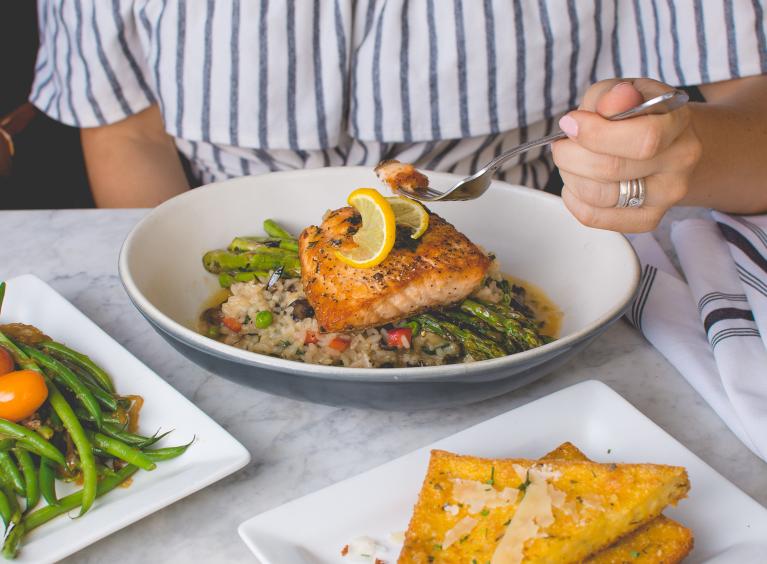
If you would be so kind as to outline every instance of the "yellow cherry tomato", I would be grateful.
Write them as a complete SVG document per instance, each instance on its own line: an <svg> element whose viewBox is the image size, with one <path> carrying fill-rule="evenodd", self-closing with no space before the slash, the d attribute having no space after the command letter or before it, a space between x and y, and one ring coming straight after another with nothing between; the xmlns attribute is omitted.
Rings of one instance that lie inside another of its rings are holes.
<svg viewBox="0 0 767 564"><path fill-rule="evenodd" d="M41 406L48 396L48 390L42 375L32 370L18 370L0 376L0 417L15 422L20 421L30 416Z"/></svg>
<svg viewBox="0 0 767 564"><path fill-rule="evenodd" d="M10 354L6 349L0 347L0 375L13 371L15 366L14 361Z"/></svg>

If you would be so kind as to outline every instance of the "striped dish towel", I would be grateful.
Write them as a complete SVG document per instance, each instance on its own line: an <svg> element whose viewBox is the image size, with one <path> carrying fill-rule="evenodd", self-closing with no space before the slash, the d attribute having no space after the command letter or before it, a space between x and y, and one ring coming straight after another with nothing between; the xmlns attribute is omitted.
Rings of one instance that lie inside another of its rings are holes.
<svg viewBox="0 0 767 564"><path fill-rule="evenodd" d="M742 442L758 456L767 461L767 216L737 217L712 211L712 219L689 219L673 224L671 238L685 277L681 277L651 234L633 235L631 241L643 265L639 293L626 316L704 398Z"/></svg>

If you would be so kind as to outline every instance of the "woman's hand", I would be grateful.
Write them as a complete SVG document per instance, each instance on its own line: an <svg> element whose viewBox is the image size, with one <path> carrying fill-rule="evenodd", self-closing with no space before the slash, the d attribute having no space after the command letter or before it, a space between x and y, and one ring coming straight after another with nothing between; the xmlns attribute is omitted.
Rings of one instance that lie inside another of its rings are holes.
<svg viewBox="0 0 767 564"><path fill-rule="evenodd" d="M691 125L690 107L684 107L667 114L642 116L620 121L609 121L605 117L621 112L672 89L668 85L649 79L634 79L629 81L615 79L598 82L589 88L579 109L564 116L558 124L569 137L553 144L553 156L564 182L562 197L566 206L581 223L591 227L624 232L640 232L654 230L667 210L685 198L690 188L691 179L702 154L702 144ZM619 192L619 181L645 178L646 196L644 204L636 208L615 208Z"/></svg>

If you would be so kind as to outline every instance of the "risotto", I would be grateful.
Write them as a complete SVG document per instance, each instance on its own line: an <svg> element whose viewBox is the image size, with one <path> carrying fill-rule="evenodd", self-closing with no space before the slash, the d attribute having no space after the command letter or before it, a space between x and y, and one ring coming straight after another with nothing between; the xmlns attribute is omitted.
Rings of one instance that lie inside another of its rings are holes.
<svg viewBox="0 0 767 564"><path fill-rule="evenodd" d="M476 360L459 341L425 330L412 322L342 333L324 332L312 314L298 278L281 278L267 288L268 275L249 281L232 283L221 305L206 310L201 317L200 331L227 344L254 352L296 361L317 364L366 368L409 367L471 362ZM536 288L517 280L510 283L502 277L494 260L485 283L471 296L488 304L500 303L503 298L503 283L510 287L519 308L528 308L544 341L551 340L557 336L561 314L545 295ZM269 312L269 325L264 327L263 312Z"/></svg>

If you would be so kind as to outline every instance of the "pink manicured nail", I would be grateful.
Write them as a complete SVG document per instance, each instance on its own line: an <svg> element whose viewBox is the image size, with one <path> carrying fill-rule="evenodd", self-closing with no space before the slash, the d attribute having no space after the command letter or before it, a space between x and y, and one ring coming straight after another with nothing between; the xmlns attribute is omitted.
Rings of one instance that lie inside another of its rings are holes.
<svg viewBox="0 0 767 564"><path fill-rule="evenodd" d="M576 120L568 115L564 115L559 121L559 125L563 132L567 134L567 136L573 138L577 137L578 131L578 124Z"/></svg>

